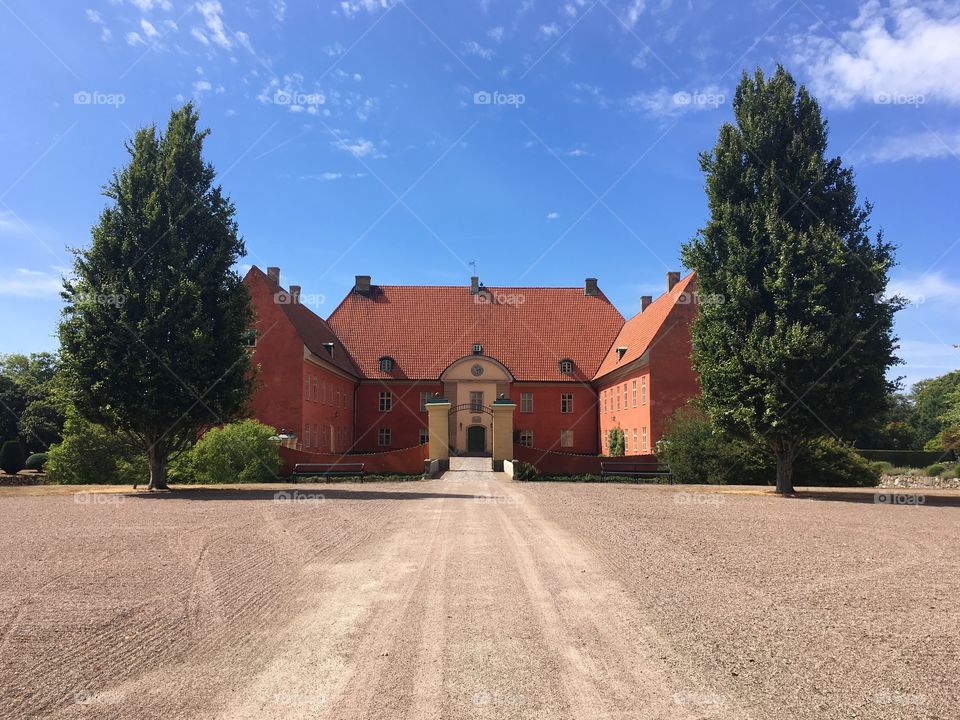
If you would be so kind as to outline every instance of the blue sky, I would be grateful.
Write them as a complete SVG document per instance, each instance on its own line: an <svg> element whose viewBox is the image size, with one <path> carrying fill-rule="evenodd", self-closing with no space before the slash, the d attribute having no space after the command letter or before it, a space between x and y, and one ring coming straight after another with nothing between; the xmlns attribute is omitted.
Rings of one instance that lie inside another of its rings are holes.
<svg viewBox="0 0 960 720"><path fill-rule="evenodd" d="M679 0L394 2L390 0L347 0L343 2L132 0L0 0L0 47L6 88L0 120L0 321L3 352L55 349L59 278L72 264L66 248L85 245L104 202L100 187L126 159L123 144L141 124L165 121L171 108L193 98L212 133L206 150L236 206L250 264L282 266L285 284L300 284L319 314L327 316L361 273L383 284L467 284L473 262L487 285L576 285L593 275L626 317L638 311L640 295L661 293L667 270L680 269L679 248L705 222L706 206L697 154L713 146L741 69L783 63L821 99L831 127L831 151L855 167L862 197L875 202L874 222L899 248L893 288L914 300L896 321L906 365L894 370L910 382L960 368L960 204L960 4L943 2L683 2Z"/></svg>

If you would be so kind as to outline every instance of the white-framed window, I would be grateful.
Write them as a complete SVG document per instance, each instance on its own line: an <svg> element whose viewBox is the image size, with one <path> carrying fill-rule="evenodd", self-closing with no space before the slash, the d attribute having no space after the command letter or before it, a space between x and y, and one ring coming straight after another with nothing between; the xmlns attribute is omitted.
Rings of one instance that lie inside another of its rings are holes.
<svg viewBox="0 0 960 720"><path fill-rule="evenodd" d="M634 427L633 432L633 451L636 452L638 451L638 431Z"/></svg>
<svg viewBox="0 0 960 720"><path fill-rule="evenodd" d="M569 393L562 393L561 396L561 413L574 413L574 403L573 394Z"/></svg>
<svg viewBox="0 0 960 720"><path fill-rule="evenodd" d="M478 412L482 412L484 401L484 393L481 391L471 391L469 395L471 412L477 413Z"/></svg>
<svg viewBox="0 0 960 720"><path fill-rule="evenodd" d="M313 399L315 402L319 400L319 382L316 376L313 379Z"/></svg>
<svg viewBox="0 0 960 720"><path fill-rule="evenodd" d="M640 395L641 397L641 405L647 405L647 376L642 376L640 380L641 382L641 391Z"/></svg>
<svg viewBox="0 0 960 720"><path fill-rule="evenodd" d="M308 402L310 399L310 378L308 375L305 379L305 398Z"/></svg>
<svg viewBox="0 0 960 720"><path fill-rule="evenodd" d="M310 424L306 424L304 430L303 448L309 448L310 446L311 432L311 428Z"/></svg>
<svg viewBox="0 0 960 720"><path fill-rule="evenodd" d="M642 429L641 439L642 441L642 449L644 452L648 451L648 437L647 428L645 425Z"/></svg>
<svg viewBox="0 0 960 720"><path fill-rule="evenodd" d="M379 367L380 371L386 373L390 373L394 371L395 363L393 358L387 356L379 358Z"/></svg>
<svg viewBox="0 0 960 720"><path fill-rule="evenodd" d="M637 379L633 379L631 385L631 398L633 407L637 407Z"/></svg>
<svg viewBox="0 0 960 720"><path fill-rule="evenodd" d="M392 391L381 391L379 394L379 412L388 412L392 410Z"/></svg>
<svg viewBox="0 0 960 720"><path fill-rule="evenodd" d="M571 429L565 429L560 432L561 447L573 447L574 443L574 431Z"/></svg>
<svg viewBox="0 0 960 720"><path fill-rule="evenodd" d="M619 391L616 387L611 390L613 391L616 398L616 410L620 410L621 405L621 401Z"/></svg>
<svg viewBox="0 0 960 720"><path fill-rule="evenodd" d="M533 430L521 430L519 434L519 443L524 446L529 447L533 447Z"/></svg>
<svg viewBox="0 0 960 720"><path fill-rule="evenodd" d="M319 437L319 431L318 424L313 424L313 447L319 447L320 438Z"/></svg>
<svg viewBox="0 0 960 720"><path fill-rule="evenodd" d="M432 396L428 390L427 392L420 392L420 412L426 412L427 408L426 406Z"/></svg>
<svg viewBox="0 0 960 720"><path fill-rule="evenodd" d="M328 438L327 436L326 425L322 434L321 440L321 444L324 449L326 449L328 445Z"/></svg>
<svg viewBox="0 0 960 720"><path fill-rule="evenodd" d="M628 402L628 383L624 381L622 389L623 401L623 406L625 410L629 407Z"/></svg>
<svg viewBox="0 0 960 720"><path fill-rule="evenodd" d="M327 383L321 383L321 404L326 404L327 400Z"/></svg>
<svg viewBox="0 0 960 720"><path fill-rule="evenodd" d="M520 412L525 413L533 413L533 392L528 393L521 393Z"/></svg>
<svg viewBox="0 0 960 720"><path fill-rule="evenodd" d="M242 337L244 347L251 348L256 347L257 337L257 331L253 328L247 328L244 332Z"/></svg>
<svg viewBox="0 0 960 720"><path fill-rule="evenodd" d="M388 428L380 428L378 431L378 444L381 446L391 446L391 430Z"/></svg>
<svg viewBox="0 0 960 720"><path fill-rule="evenodd" d="M426 427L421 427L419 431L419 444L423 445L429 441L429 429Z"/></svg>
<svg viewBox="0 0 960 720"><path fill-rule="evenodd" d="M560 361L559 366L560 372L566 374L571 374L574 368L572 360L568 359L564 359Z"/></svg>

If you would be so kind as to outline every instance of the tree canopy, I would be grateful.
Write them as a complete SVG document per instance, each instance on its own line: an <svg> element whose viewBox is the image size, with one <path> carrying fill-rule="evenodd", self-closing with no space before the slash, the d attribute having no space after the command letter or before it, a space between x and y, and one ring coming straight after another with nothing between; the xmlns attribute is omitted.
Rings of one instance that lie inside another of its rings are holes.
<svg viewBox="0 0 960 720"><path fill-rule="evenodd" d="M894 264L893 248L880 234L870 237L870 205L859 203L853 171L827 155L828 130L817 101L780 66L769 79L758 69L752 78L744 72L733 99L735 122L722 125L714 150L701 155L710 216L706 226L683 249L684 263L698 272L699 292L724 301L701 305L693 327L694 365L699 374L704 402L713 422L726 431L768 442L777 459L777 488L782 492L792 492L792 465L804 445L818 437L851 435L867 419L884 410L891 387L884 373L896 361L892 322L900 301L885 298L889 270Z"/></svg>

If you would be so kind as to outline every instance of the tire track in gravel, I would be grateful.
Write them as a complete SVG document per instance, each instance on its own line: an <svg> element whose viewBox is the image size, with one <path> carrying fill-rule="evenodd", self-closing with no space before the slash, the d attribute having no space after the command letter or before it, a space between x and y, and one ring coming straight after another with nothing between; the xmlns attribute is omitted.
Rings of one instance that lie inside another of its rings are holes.
<svg viewBox="0 0 960 720"><path fill-rule="evenodd" d="M671 718L699 718L717 716L722 710L717 704L697 704L707 694L696 688L673 688L678 679L660 659L674 656L672 649L626 598L626 589L615 579L620 573L605 573L602 566L608 565L576 538L545 518L525 494L501 481L499 490L514 500L499 514L506 533L513 538L512 548L524 570L529 591L544 613L544 627L550 629L552 643L564 648L573 685L571 702L578 702L576 718L632 718L639 709L642 717ZM722 709L732 717L749 718L744 712L727 706Z"/></svg>

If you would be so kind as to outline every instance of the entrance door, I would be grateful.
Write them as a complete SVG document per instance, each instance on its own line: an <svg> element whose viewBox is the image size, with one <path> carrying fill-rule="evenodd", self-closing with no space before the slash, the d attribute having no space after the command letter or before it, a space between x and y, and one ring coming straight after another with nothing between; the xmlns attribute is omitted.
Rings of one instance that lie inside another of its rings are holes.
<svg viewBox="0 0 960 720"><path fill-rule="evenodd" d="M486 430L484 426L472 426L467 428L467 451L473 453L483 453L486 448L485 436Z"/></svg>

